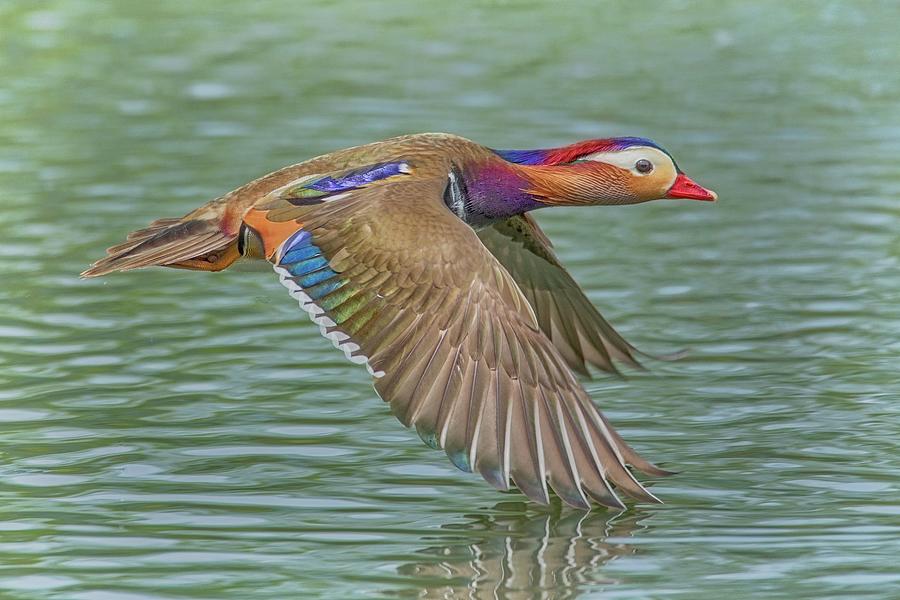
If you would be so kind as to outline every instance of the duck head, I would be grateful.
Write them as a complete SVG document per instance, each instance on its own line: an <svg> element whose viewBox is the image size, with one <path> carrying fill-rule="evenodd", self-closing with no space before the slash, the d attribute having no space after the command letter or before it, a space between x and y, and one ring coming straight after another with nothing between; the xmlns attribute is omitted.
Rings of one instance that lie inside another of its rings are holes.
<svg viewBox="0 0 900 600"><path fill-rule="evenodd" d="M521 172L528 184L527 192L545 205L630 204L665 198L713 201L717 198L715 193L697 184L681 171L670 154L652 140L632 137L590 140L555 149L497 152L503 159L525 166Z"/></svg>

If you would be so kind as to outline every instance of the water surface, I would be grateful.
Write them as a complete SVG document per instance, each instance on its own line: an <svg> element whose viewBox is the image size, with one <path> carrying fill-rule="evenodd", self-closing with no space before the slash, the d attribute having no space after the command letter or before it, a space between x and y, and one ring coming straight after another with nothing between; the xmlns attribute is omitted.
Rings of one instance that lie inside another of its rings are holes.
<svg viewBox="0 0 900 600"><path fill-rule="evenodd" d="M900 485L900 169L899 11L895 3L658 3L406 2L102 2L5 2L0 9L0 595L11 598L83 600L351 598L890 598L900 596ZM325 151L405 132L452 131L496 147L536 147L607 135L649 135L670 149L690 175L720 193L719 204L668 202L625 208L561 209L538 215L567 265L598 306L637 346L656 353L690 347L689 357L620 379L601 376L585 383L597 403L642 453L682 473L651 485L667 503L615 513L529 505L457 470L397 424L371 390L367 375L324 342L270 273L210 274L153 270L82 282L76 274L127 232L159 216L176 216L265 172Z"/></svg>

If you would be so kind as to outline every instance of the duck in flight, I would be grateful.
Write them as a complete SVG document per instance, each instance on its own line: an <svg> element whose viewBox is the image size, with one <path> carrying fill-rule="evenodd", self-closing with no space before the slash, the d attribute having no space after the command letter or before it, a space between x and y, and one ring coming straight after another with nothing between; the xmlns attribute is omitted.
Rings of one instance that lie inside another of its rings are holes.
<svg viewBox="0 0 900 600"><path fill-rule="evenodd" d="M155 265L218 272L243 257L270 262L282 283L328 339L353 362L367 366L377 392L404 426L414 426L427 445L443 449L458 469L476 471L500 491L515 487L535 502L549 503L551 489L568 505L587 510L593 503L623 509L615 489L643 502L660 502L634 476L628 466L650 475L669 474L641 457L616 432L585 391L575 374L587 375L589 366L616 373L616 362L637 367L636 351L598 312L556 257L551 244L528 212L551 206L622 205L667 198L713 201L717 195L695 183L679 169L671 155L651 140L633 137L594 139L554 149L498 151L450 134L416 134L334 152L272 172L198 208L182 218L162 219L134 232L81 274L86 278Z"/></svg>

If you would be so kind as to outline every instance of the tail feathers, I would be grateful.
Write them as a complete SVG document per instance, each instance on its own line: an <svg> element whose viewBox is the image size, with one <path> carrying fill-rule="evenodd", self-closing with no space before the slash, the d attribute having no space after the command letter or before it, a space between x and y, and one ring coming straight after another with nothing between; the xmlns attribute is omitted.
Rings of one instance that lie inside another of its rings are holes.
<svg viewBox="0 0 900 600"><path fill-rule="evenodd" d="M126 241L107 250L107 256L97 261L80 275L84 277L96 277L116 271L122 271L157 265L212 271L224 269L240 256L237 250L237 236L222 231L218 222L199 219L184 220L178 219L159 219L147 227L133 232L127 236Z"/></svg>

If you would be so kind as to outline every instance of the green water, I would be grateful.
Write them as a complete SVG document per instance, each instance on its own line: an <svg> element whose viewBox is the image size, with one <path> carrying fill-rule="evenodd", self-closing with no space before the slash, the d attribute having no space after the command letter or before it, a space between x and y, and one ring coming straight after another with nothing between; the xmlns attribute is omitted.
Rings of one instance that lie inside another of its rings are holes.
<svg viewBox="0 0 900 600"><path fill-rule="evenodd" d="M0 3L0 598L83 600L353 598L900 598L900 151L900 8L896 3L508 2L122 2L56 1ZM585 384L597 402L639 451L682 473L651 485L666 505L633 507L621 514L529 505L457 470L396 423L372 391L367 374L329 347L269 272L207 274L154 270L82 282L77 273L130 230L160 216L176 216L267 171L329 150L411 131L456 132L495 147L536 147L607 135L648 135L668 147L691 176L720 193L719 204L668 202L625 208L561 209L538 215L567 265L608 317L641 348L658 353L690 347L689 357L620 379L601 376Z"/></svg>

